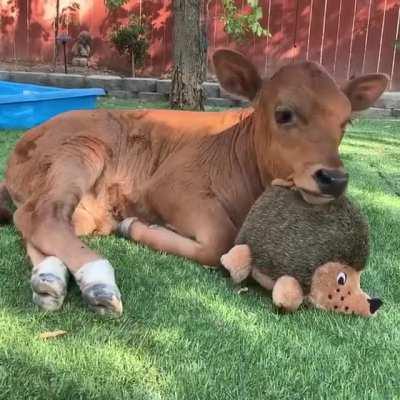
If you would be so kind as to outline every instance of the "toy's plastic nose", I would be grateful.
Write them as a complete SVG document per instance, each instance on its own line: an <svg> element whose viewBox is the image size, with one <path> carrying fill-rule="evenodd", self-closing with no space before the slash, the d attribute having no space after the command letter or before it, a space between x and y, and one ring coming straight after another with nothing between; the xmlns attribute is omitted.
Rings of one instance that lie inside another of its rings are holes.
<svg viewBox="0 0 400 400"><path fill-rule="evenodd" d="M379 298L371 298L373 299L368 299L368 301L370 305L370 310L371 314L373 314L380 308L383 303Z"/></svg>

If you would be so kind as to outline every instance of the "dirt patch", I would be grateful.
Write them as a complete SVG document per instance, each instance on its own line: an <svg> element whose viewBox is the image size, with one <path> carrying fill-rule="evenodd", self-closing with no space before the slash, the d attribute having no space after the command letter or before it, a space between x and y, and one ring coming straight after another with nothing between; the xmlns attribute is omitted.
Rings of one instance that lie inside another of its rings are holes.
<svg viewBox="0 0 400 400"><path fill-rule="evenodd" d="M59 61L55 67L54 64L39 63L35 62L23 61L18 60L17 62L11 61L0 61L0 70L15 71L38 72L44 72L49 73L53 72L62 73L64 72L64 65L61 63ZM114 71L106 68L102 68L93 66L83 67L68 65L68 73L74 74L93 75L93 74L100 75L111 75L128 76L130 75L125 75L120 72Z"/></svg>
<svg viewBox="0 0 400 400"><path fill-rule="evenodd" d="M0 60L0 70L11 71L39 72L50 73L64 73L64 66L60 60L55 67L53 63L44 63L25 61L20 60L16 61ZM93 63L93 64L86 67L73 66L68 63L68 73L72 74L91 75L111 75L123 77L130 77L129 73L125 73L107 68L98 66ZM207 75L207 81L216 82L217 80L214 74L210 70ZM171 79L172 75L171 71L166 72L157 78L161 79ZM153 77L138 70L136 74L137 77Z"/></svg>

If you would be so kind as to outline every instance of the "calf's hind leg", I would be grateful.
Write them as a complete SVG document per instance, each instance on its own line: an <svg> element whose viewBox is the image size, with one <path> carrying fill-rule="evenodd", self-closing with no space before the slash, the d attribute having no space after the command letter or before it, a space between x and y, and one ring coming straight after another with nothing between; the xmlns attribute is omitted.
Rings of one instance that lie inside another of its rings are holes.
<svg viewBox="0 0 400 400"><path fill-rule="evenodd" d="M68 270L64 263L59 258L52 256L46 256L34 247L30 242L26 246L28 255L32 263L33 267L31 279L31 283L33 294L33 302L45 311L54 311L59 309L62 307L67 291L67 287L69 276Z"/></svg>
<svg viewBox="0 0 400 400"><path fill-rule="evenodd" d="M109 262L90 249L75 235L71 221L73 212L83 195L91 189L102 171L102 164L90 158L90 153L84 158L64 160L60 157L61 164L53 164L48 173L43 187L21 207L15 212L15 223L25 239L43 254L56 257L64 263L73 275L81 290L83 298L87 301L89 307L100 314L111 313L117 315L122 314L122 306L120 293L115 281L114 269ZM47 272L54 271L54 264L46 269ZM44 304L40 300L39 305Z"/></svg>

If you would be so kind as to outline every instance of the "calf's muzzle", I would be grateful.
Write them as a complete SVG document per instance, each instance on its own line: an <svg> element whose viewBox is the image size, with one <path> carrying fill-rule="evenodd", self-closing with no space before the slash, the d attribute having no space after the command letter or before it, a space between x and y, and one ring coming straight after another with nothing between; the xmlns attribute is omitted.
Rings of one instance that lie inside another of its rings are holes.
<svg viewBox="0 0 400 400"><path fill-rule="evenodd" d="M316 182L321 193L325 195L330 195L336 198L343 194L347 188L348 180L348 174L338 169L332 169L334 170L326 169L319 169L314 173L313 177Z"/></svg>

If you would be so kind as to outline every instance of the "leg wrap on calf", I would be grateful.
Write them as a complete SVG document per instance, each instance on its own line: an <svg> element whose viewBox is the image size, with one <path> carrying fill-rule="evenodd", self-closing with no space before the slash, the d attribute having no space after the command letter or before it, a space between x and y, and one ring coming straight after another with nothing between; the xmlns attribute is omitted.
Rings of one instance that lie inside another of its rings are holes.
<svg viewBox="0 0 400 400"><path fill-rule="evenodd" d="M31 284L33 292L33 302L46 311L53 311L59 309L62 305L65 297L69 275L68 269L61 260L56 257L50 256L52 257L47 257L40 263L33 268L31 279Z"/></svg>
<svg viewBox="0 0 400 400"><path fill-rule="evenodd" d="M125 218L118 226L117 229L118 234L123 237L128 238L130 239L131 237L130 230L133 223L138 220L136 217Z"/></svg>
<svg viewBox="0 0 400 400"><path fill-rule="evenodd" d="M102 259L84 264L74 275L77 282L82 291L85 287L100 283L101 284L105 284L116 285L114 268L112 266L108 261L109 260Z"/></svg>
<svg viewBox="0 0 400 400"><path fill-rule="evenodd" d="M84 264L74 275L77 282L81 290L83 296L93 310L101 314L109 313L119 315L122 313L121 295L116 283L114 269L108 261L104 259L94 261Z"/></svg>

